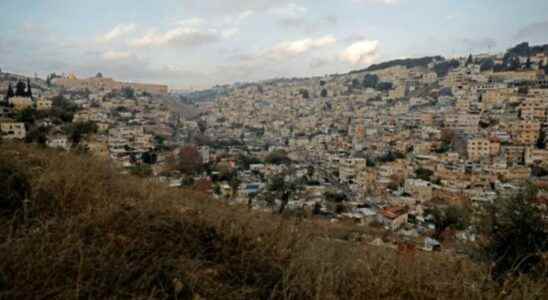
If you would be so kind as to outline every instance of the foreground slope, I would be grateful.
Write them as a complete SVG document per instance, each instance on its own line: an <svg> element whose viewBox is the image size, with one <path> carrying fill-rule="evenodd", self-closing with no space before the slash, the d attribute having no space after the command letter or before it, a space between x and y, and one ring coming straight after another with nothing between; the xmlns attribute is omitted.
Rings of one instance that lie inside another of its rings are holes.
<svg viewBox="0 0 548 300"><path fill-rule="evenodd" d="M546 295L546 283L520 278L499 286L488 279L486 268L472 263L464 258L447 257L440 254L399 254L392 250L370 246L346 239L351 229L328 226L308 220L285 219L236 207L227 207L193 191L169 189L142 179L121 176L107 163L83 156L13 144L0 144L0 170L2 190L14 197L3 197L0 206L0 299L44 298L143 298L166 299L455 299L503 298L539 299Z"/></svg>

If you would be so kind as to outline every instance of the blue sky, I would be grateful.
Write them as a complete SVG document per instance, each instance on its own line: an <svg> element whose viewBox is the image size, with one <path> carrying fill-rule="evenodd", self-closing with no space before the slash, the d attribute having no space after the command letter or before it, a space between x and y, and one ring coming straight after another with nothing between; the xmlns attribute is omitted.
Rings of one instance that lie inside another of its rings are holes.
<svg viewBox="0 0 548 300"><path fill-rule="evenodd" d="M274 77L309 76L345 72L389 59L430 55L456 56L484 52L499 52L521 41L529 41L534 44L548 43L548 0L276 0L94 0L0 0L0 67L6 71L43 76L51 72L74 73L80 77L92 76L98 72L122 80L154 82L168 84L173 88L201 88L217 84L267 79Z"/></svg>

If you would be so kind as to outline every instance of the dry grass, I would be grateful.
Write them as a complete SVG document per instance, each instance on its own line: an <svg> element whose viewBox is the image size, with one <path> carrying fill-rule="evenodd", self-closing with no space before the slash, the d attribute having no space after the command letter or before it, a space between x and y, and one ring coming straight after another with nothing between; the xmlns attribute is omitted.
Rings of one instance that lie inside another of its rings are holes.
<svg viewBox="0 0 548 300"><path fill-rule="evenodd" d="M20 210L0 214L0 299L54 298L63 299L85 298L192 299L403 299L546 299L548 283L518 277L501 288L488 279L486 267L472 264L468 259L432 254L403 255L389 250L334 238L342 235L343 227L317 226L316 222L288 219L261 213L250 212L243 208L225 206L210 200L204 195L192 191L169 189L141 179L116 175L116 170L107 163L81 156L19 145L2 144L0 148L0 164L11 165L27 177L32 186L26 215Z"/></svg>

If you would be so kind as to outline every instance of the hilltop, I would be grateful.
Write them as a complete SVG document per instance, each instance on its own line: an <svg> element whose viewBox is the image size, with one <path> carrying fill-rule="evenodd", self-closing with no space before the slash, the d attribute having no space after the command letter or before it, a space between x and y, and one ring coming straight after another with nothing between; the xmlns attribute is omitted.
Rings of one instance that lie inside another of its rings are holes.
<svg viewBox="0 0 548 300"><path fill-rule="evenodd" d="M0 145L0 175L4 178L3 187L13 196L2 198L0 209L0 299L32 298L37 295L61 299L78 298L231 299L402 299L466 299L505 298L538 299L546 289L546 282L535 282L523 277L508 281L505 290L487 278L487 268L466 258L398 251L380 246L373 246L359 238L361 231L343 225L328 226L309 218L291 219L252 211L236 206L227 206L195 191L170 189L142 179L114 175L116 171L109 163L76 154L6 143Z"/></svg>

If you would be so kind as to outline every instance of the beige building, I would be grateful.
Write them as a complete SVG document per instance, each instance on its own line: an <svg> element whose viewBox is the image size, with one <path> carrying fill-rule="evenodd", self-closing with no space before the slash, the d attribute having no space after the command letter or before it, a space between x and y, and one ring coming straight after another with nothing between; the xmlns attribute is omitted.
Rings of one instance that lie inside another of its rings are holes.
<svg viewBox="0 0 548 300"><path fill-rule="evenodd" d="M538 97L528 98L521 102L519 107L520 111L521 119L526 120L544 120L546 115L546 111L547 105L545 99Z"/></svg>
<svg viewBox="0 0 548 300"><path fill-rule="evenodd" d="M36 101L36 110L41 111L48 110L52 109L53 105L53 102L50 100L42 98L41 98Z"/></svg>
<svg viewBox="0 0 548 300"><path fill-rule="evenodd" d="M119 91L125 88L131 88L139 92L146 92L155 95L164 95L168 93L168 86L164 85L135 83L127 83L116 81L112 78L94 77L86 79L78 79L74 76L68 76L70 77L56 79L54 83L67 89L76 90L103 91Z"/></svg>
<svg viewBox="0 0 548 300"><path fill-rule="evenodd" d="M520 144L525 145L532 145L536 144L539 138L541 126L539 122L531 121L522 121L519 126L517 134L517 140Z"/></svg>
<svg viewBox="0 0 548 300"><path fill-rule="evenodd" d="M3 139L24 139L26 136L26 131L25 124L23 123L16 122L12 120L4 120L0 121L0 129L2 136Z"/></svg>
<svg viewBox="0 0 548 300"><path fill-rule="evenodd" d="M532 165L538 162L541 163L548 164L548 150L544 149L536 149L529 147L525 149L525 164L528 165Z"/></svg>
<svg viewBox="0 0 548 300"><path fill-rule="evenodd" d="M32 108L33 104L33 102L31 98L27 97L13 97L9 99L9 103L12 105L13 105L15 111L20 111L28 108Z"/></svg>
<svg viewBox="0 0 548 300"><path fill-rule="evenodd" d="M417 201L422 202L427 202L432 200L433 194L433 188L430 182L419 179L406 179L405 184L405 192L416 198Z"/></svg>
<svg viewBox="0 0 548 300"><path fill-rule="evenodd" d="M484 158L488 158L491 154L491 144L489 140L481 138L476 138L478 139L470 139L467 144L467 154L469 159L473 161L478 161Z"/></svg>

